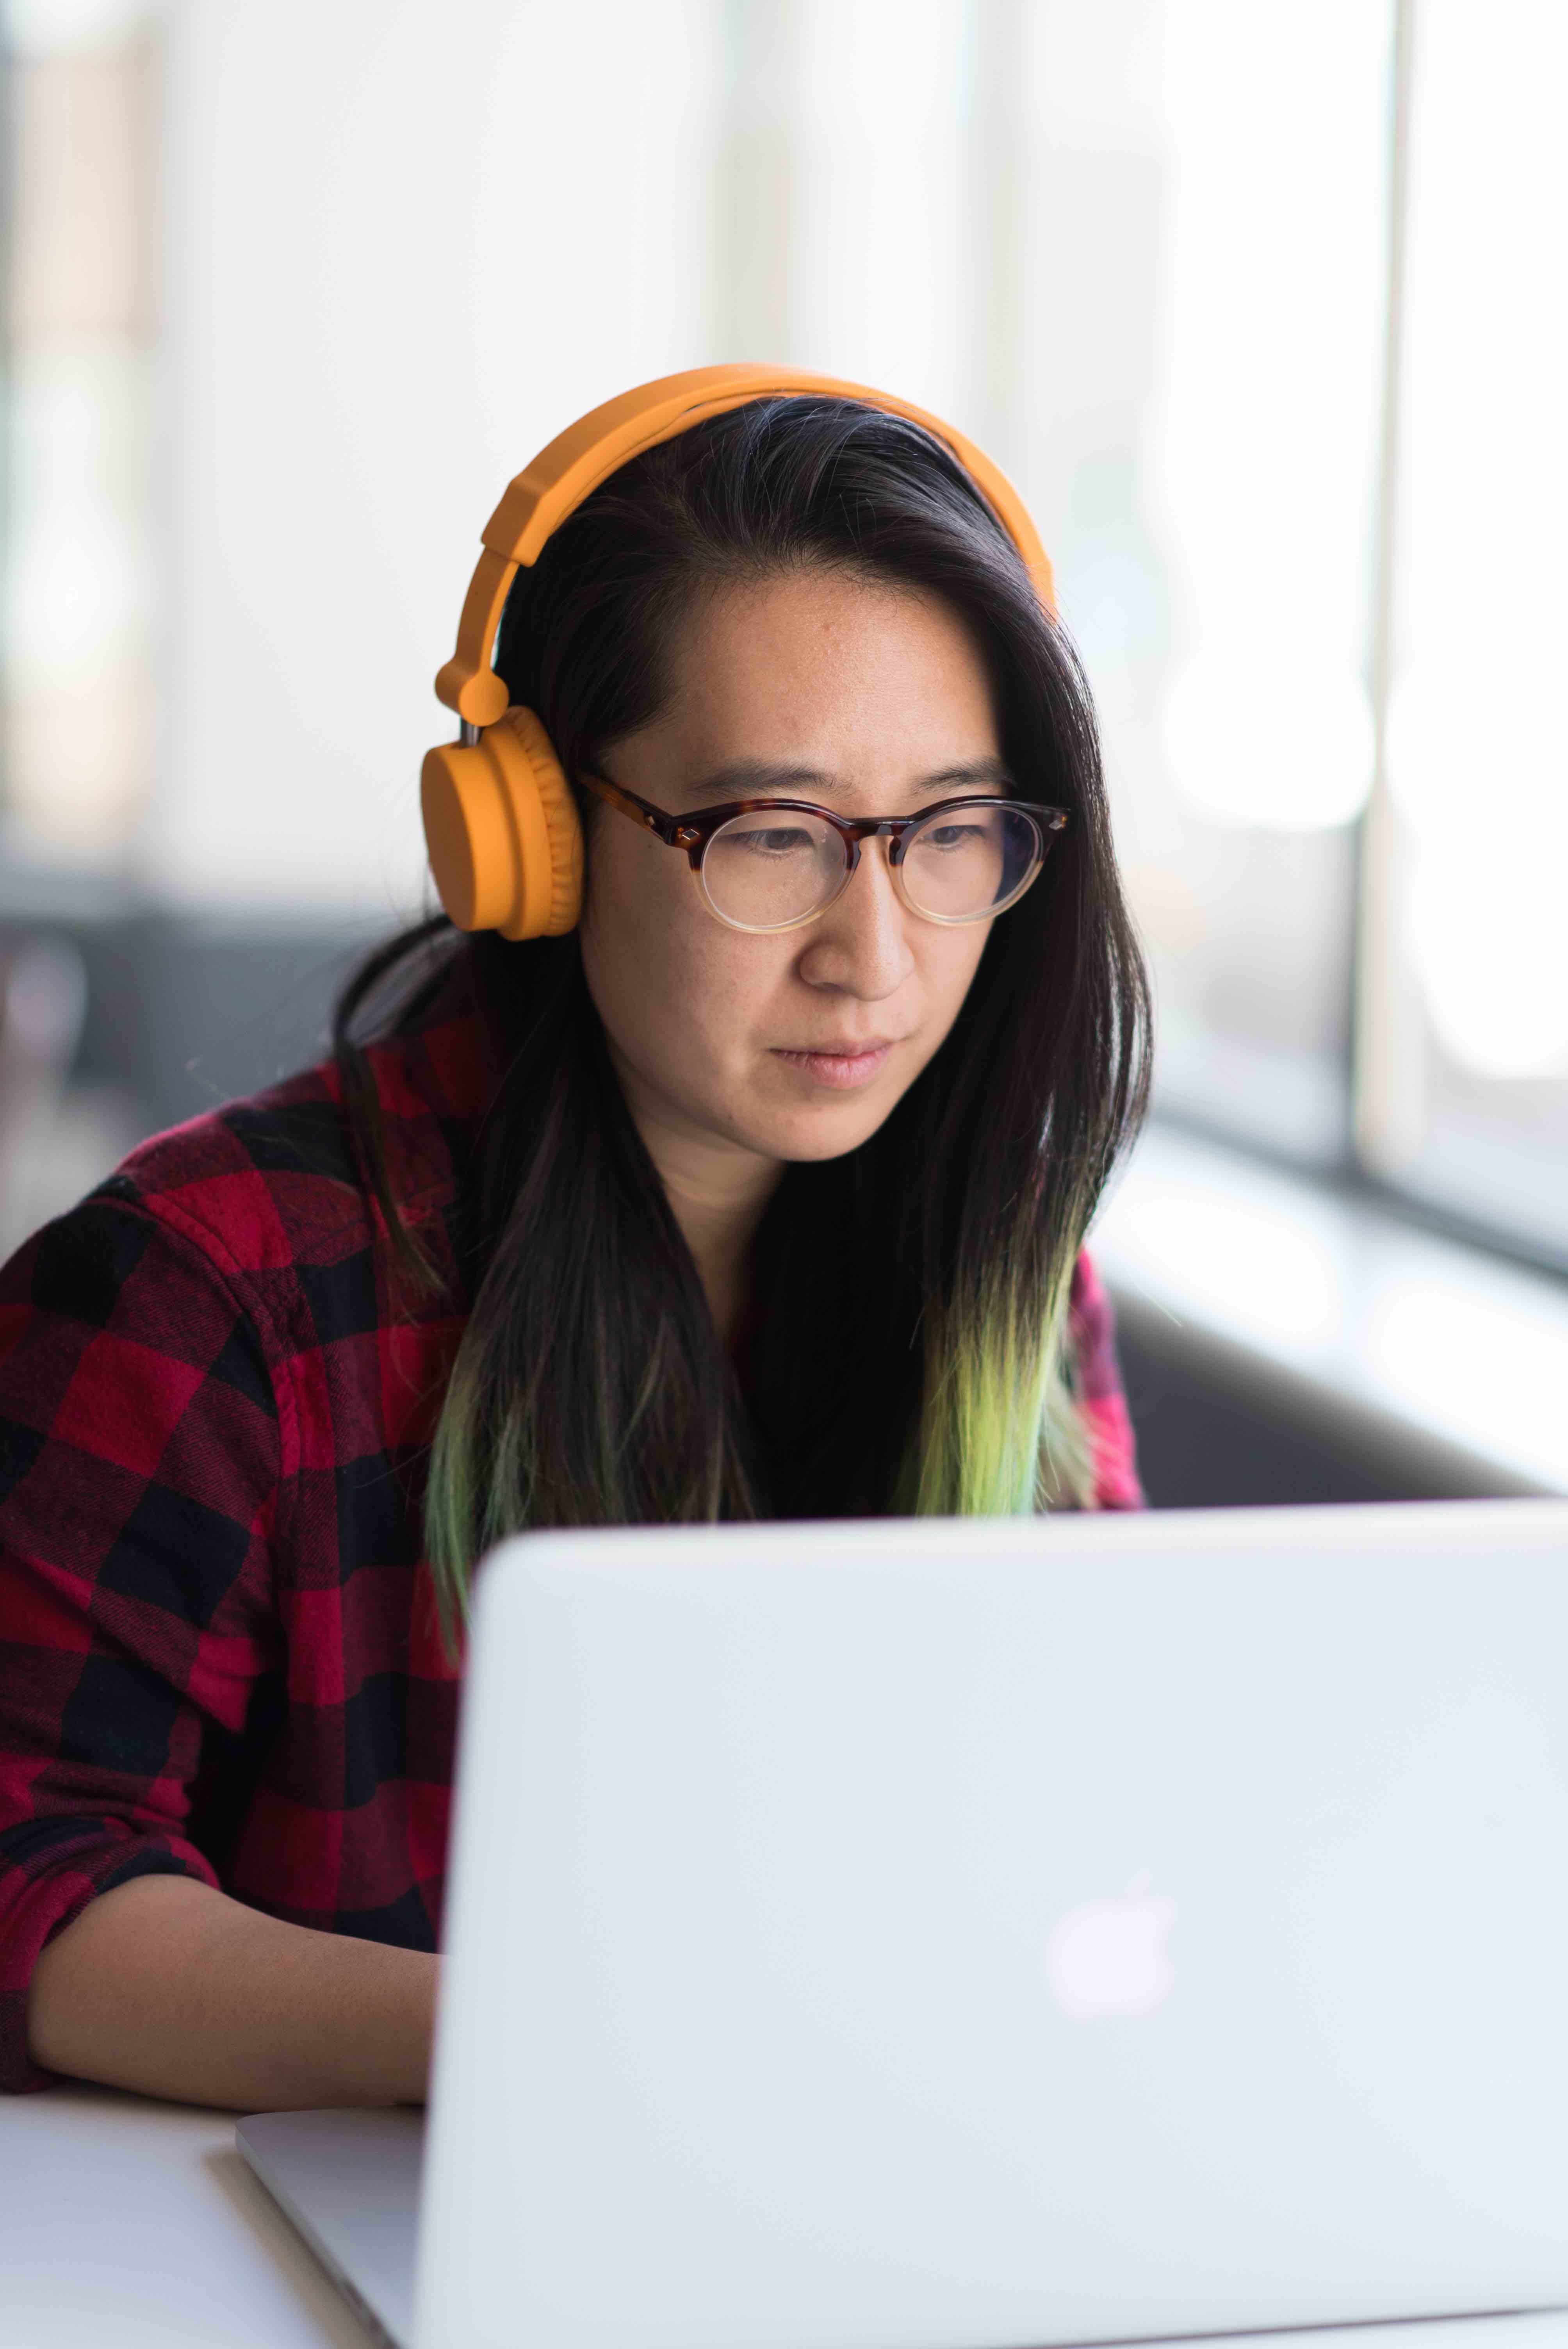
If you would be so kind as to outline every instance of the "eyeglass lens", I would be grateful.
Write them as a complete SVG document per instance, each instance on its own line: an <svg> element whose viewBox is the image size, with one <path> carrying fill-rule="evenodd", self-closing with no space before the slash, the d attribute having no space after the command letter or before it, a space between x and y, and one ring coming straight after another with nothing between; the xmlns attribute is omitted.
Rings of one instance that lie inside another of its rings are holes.
<svg viewBox="0 0 1568 2349"><path fill-rule="evenodd" d="M844 850L839 834L822 819L795 811L758 811L732 818L711 836L702 865L702 885L716 914L733 926L756 931L790 926L829 905L845 878ZM1016 808L977 805L971 811L949 807L905 835L901 874L904 894L918 912L940 922L966 922L1002 910L1022 894L1040 866L1044 843L1033 819Z"/></svg>

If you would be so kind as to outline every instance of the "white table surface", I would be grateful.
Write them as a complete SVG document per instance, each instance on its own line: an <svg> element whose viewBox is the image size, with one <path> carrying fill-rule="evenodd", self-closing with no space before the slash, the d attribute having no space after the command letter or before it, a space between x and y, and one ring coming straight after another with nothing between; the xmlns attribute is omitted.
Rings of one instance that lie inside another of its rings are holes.
<svg viewBox="0 0 1568 2349"><path fill-rule="evenodd" d="M371 2337L234 2150L234 2116L168 2105L68 2084L29 2096L0 2097L0 2349L375 2349ZM1547 2313L1229 2336L1226 2349L1568 2349L1568 2311Z"/></svg>
<svg viewBox="0 0 1568 2349"><path fill-rule="evenodd" d="M112 2091L64 2085L26 2096L0 2096L0 2349L374 2349L373 2339L234 2148L234 2114L162 2104Z"/></svg>

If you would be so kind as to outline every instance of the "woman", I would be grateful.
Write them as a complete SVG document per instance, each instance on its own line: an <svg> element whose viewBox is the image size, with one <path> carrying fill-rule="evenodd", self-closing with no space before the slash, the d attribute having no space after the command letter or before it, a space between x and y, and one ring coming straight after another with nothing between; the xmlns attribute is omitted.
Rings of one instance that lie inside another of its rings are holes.
<svg viewBox="0 0 1568 2349"><path fill-rule="evenodd" d="M493 1537L521 1526L1135 1505L1139 1498L1103 1299L1079 1250L1090 1211L1143 1102L1146 987L1115 877L1088 690L1015 543L951 447L904 417L830 395L754 398L634 455L583 500L511 586L495 657L511 703L539 713L588 843L581 922L525 944L430 921L372 957L339 1005L332 1062L150 1142L5 1269L0 1399L0 2085L26 2087L61 2072L178 2098L250 2108L421 2099L428 2059L461 1629L470 1568Z"/></svg>

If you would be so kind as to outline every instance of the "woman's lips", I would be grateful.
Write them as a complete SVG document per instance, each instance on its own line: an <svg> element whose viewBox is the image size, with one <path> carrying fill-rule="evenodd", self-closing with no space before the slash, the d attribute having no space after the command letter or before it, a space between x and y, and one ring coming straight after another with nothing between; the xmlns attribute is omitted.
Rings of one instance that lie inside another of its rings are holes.
<svg viewBox="0 0 1568 2349"><path fill-rule="evenodd" d="M864 1084L880 1071L893 1047L890 1041L874 1045L846 1050L795 1050L774 1048L774 1057L830 1088L847 1090Z"/></svg>

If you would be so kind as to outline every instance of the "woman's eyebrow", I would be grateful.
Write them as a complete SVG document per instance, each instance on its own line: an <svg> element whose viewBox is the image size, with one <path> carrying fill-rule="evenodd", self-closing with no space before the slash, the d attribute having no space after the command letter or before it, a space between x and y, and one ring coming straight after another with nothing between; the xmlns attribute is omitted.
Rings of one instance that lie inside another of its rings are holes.
<svg viewBox="0 0 1568 2349"><path fill-rule="evenodd" d="M712 770L691 788L702 796L698 803L720 803L727 799L758 796L830 796L845 789L842 777L811 767L754 760L738 760ZM967 787L1009 793L1015 787L1011 771L1004 760L992 756L948 766L914 780L908 788L913 799Z"/></svg>

